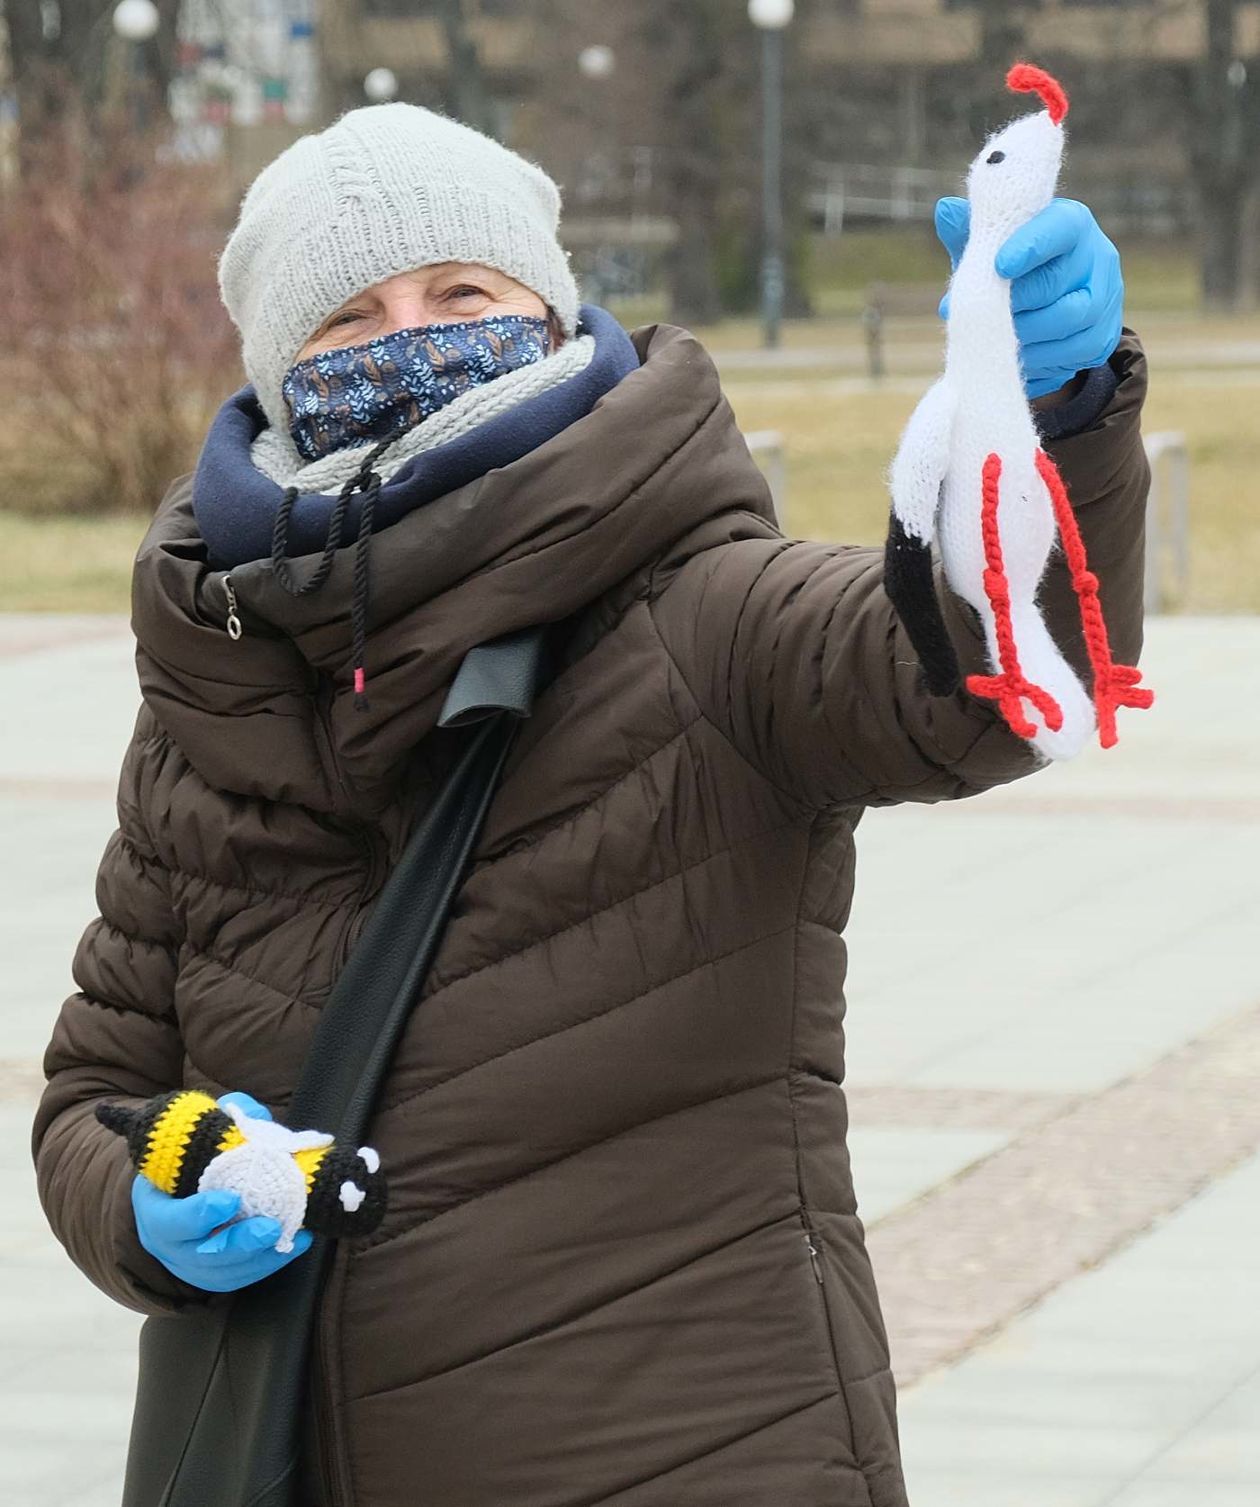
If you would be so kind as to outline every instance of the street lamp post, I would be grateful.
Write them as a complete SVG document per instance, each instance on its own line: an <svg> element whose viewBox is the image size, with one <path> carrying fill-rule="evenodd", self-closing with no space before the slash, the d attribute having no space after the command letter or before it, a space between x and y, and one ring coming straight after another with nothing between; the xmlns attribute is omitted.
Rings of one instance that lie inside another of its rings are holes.
<svg viewBox="0 0 1260 1507"><path fill-rule="evenodd" d="M130 97L132 117L137 131L142 132L148 125L147 89L148 83L144 62L144 47L158 32L160 25L160 14L153 0L120 0L113 10L112 19L113 28L128 50L126 89Z"/></svg>
<svg viewBox="0 0 1260 1507"><path fill-rule="evenodd" d="M605 80L611 76L616 67L616 56L610 47L600 44L594 44L582 49L578 59L579 69L585 77L595 81Z"/></svg>
<svg viewBox="0 0 1260 1507"><path fill-rule="evenodd" d="M615 183L616 167L613 146L615 139L615 122L601 99L596 95L599 106L596 112L598 124L592 128L584 122L583 135L589 149L584 155L582 178L578 189L579 197L606 203L610 185ZM591 302L602 304L606 301L611 287L606 271L610 265L608 252L602 240L590 246L586 254L583 278ZM603 44L591 44L582 49L577 58L579 73L595 87L607 83L616 71L617 57L612 48Z"/></svg>
<svg viewBox="0 0 1260 1507"><path fill-rule="evenodd" d="M372 103L385 103L394 100L398 93L399 84L396 74L388 67L380 66L371 70L364 79L364 93Z"/></svg>
<svg viewBox="0 0 1260 1507"><path fill-rule="evenodd" d="M134 43L145 43L157 34L160 24L160 14L153 0L120 0L114 10L112 19L115 30L123 38Z"/></svg>
<svg viewBox="0 0 1260 1507"><path fill-rule="evenodd" d="M783 197L782 193L784 32L794 17L794 0L749 0L748 11L751 22L762 32L763 188L763 249L761 269L761 296L764 346L772 349L779 344L785 290Z"/></svg>

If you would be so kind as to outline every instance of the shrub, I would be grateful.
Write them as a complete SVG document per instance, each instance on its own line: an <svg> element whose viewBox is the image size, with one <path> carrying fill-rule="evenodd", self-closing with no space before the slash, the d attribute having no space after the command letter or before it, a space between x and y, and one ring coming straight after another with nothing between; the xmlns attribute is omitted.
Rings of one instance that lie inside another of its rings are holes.
<svg viewBox="0 0 1260 1507"><path fill-rule="evenodd" d="M9 507L79 511L153 510L172 477L192 468L213 408L240 382L235 333L218 297L215 266L231 205L228 181L222 168L161 157L158 140L105 124L91 132L65 120L26 151L22 178L0 201L0 310L5 336L0 362L11 402L0 457L0 502Z"/></svg>

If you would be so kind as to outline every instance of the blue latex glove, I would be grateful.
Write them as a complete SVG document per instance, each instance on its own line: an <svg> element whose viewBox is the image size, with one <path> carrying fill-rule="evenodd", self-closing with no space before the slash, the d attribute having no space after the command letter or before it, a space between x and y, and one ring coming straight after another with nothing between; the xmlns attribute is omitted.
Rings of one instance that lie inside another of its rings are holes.
<svg viewBox="0 0 1260 1507"><path fill-rule="evenodd" d="M281 1232L278 1220L253 1216L218 1228L233 1219L239 1207L239 1194L220 1188L178 1199L160 1190L139 1173L132 1183L131 1198L140 1245L176 1276L190 1285L212 1292L231 1292L271 1275L307 1250L314 1239L306 1229L295 1234L293 1251L278 1254L273 1247ZM219 1105L231 1099L253 1116L271 1119L270 1111L242 1091L220 1096Z"/></svg>
<svg viewBox="0 0 1260 1507"><path fill-rule="evenodd" d="M995 264L998 275L1011 280L1011 297L1028 398L1033 399L1057 390L1082 371L1104 365L1118 345L1122 333L1124 289L1119 253L1084 203L1057 197L1048 207L1009 237L999 250ZM936 230L956 267L969 237L970 205L966 199L947 197L937 202L935 217ZM941 317L948 315L948 294L941 304Z"/></svg>

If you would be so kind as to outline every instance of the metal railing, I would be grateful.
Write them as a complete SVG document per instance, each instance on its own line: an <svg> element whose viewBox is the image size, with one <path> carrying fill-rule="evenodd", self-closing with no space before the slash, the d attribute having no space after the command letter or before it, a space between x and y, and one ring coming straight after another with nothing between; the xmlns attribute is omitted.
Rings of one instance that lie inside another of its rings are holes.
<svg viewBox="0 0 1260 1507"><path fill-rule="evenodd" d="M896 222L931 221L937 198L960 191L958 174L940 170L891 165L829 164L815 168L816 186L809 195L809 206L827 235L841 235L847 218L890 220Z"/></svg>
<svg viewBox="0 0 1260 1507"><path fill-rule="evenodd" d="M848 220L902 223L931 221L938 197L963 193L964 183L958 170L890 164L815 162L807 202L816 224L828 235L841 235ZM1148 175L1135 179L1114 172L1092 176L1084 187L1078 180L1077 195L1086 198L1104 224L1164 235L1193 224L1193 193L1178 180Z"/></svg>
<svg viewBox="0 0 1260 1507"><path fill-rule="evenodd" d="M1144 606L1148 613L1157 613L1184 605L1187 598L1190 568L1189 545L1189 498L1190 464L1185 434L1175 431L1161 431L1145 436L1145 448L1151 468L1151 483L1147 501Z"/></svg>

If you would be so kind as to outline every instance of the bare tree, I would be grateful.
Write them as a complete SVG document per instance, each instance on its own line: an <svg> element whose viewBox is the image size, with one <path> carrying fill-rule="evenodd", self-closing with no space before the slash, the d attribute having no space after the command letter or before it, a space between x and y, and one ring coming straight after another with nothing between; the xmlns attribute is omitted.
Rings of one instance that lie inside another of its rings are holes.
<svg viewBox="0 0 1260 1507"><path fill-rule="evenodd" d="M74 107L30 147L32 169L0 205L0 312L11 391L8 417L17 437L46 427L72 464L67 478L41 482L44 503L79 510L151 509L172 477L190 468L213 410L239 378L235 334L219 299L215 276L216 254L235 204L230 182L221 165L155 161L155 140L114 119L87 128L69 119ZM22 500L21 486L4 476L5 499ZM24 462L40 448L9 447Z"/></svg>
<svg viewBox="0 0 1260 1507"><path fill-rule="evenodd" d="M613 0L535 0L543 35L569 39L569 46L552 49L544 63L531 119L544 156L568 185L592 180L595 165L621 175L624 200L635 151L651 153L651 213L671 220L677 234L664 263L671 317L686 323L709 322L728 311L755 306L761 238L759 34L749 21L744 0L637 0L632 7ZM785 215L788 231L788 311L798 315L809 308L804 291L804 207L810 144L804 120L810 95L799 84L808 62L796 53L814 0L800 0L801 21L789 31L785 129ZM578 54L592 42L609 46L616 55L615 69L595 82L578 77Z"/></svg>
<svg viewBox="0 0 1260 1507"><path fill-rule="evenodd" d="M1242 6L1238 0L1206 0L1207 47L1191 85L1190 158L1199 198L1201 233L1201 285L1205 306L1219 310L1237 310L1247 299L1245 268L1249 201L1260 187L1260 74L1239 57L1238 34Z"/></svg>
<svg viewBox="0 0 1260 1507"><path fill-rule="evenodd" d="M723 140L721 115L725 65L730 66L731 42L729 14L734 8L699 0L685 7L666 1L640 5L642 47L659 62L659 121L663 128L660 153L666 206L677 224L678 238L670 254L668 269L672 316L687 322L710 322L722 314L717 261L721 236L722 159L730 143Z"/></svg>
<svg viewBox="0 0 1260 1507"><path fill-rule="evenodd" d="M447 49L447 91L449 108L454 115L467 124L490 135L494 133L493 109L487 87L478 44L471 28L468 0L439 0L439 8Z"/></svg>
<svg viewBox="0 0 1260 1507"><path fill-rule="evenodd" d="M121 65L123 43L113 35L112 18L117 0L43 0L4 0L13 72L16 83L24 148L52 121L72 106L90 122L108 107L110 68ZM166 88L174 70L175 30L180 0L157 0L160 22L157 35L142 47L148 104L159 112L165 110Z"/></svg>
<svg viewBox="0 0 1260 1507"><path fill-rule="evenodd" d="M976 7L979 12L980 31L977 75L970 91L970 133L973 139L981 139L1010 113L1010 98L1005 89L1005 75L1011 64L1017 61L1024 47L1026 31L1025 7L1002 0L977 0Z"/></svg>

